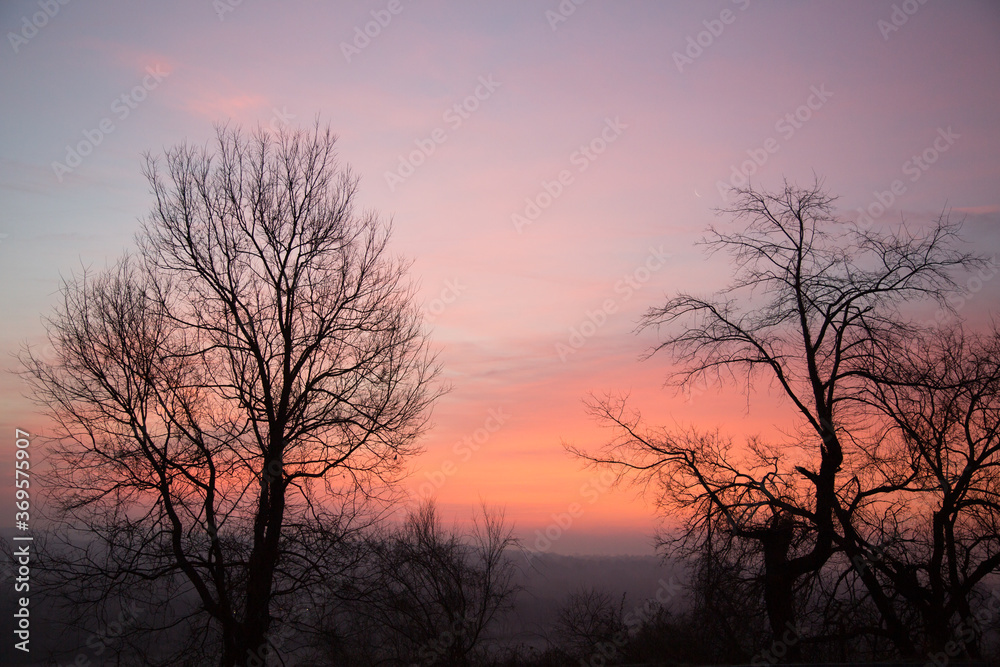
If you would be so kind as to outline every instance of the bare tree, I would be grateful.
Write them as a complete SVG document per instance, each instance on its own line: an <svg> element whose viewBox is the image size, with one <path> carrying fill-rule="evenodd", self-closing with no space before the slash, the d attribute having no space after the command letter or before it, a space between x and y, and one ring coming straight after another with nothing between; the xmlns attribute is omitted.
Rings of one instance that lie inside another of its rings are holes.
<svg viewBox="0 0 1000 667"><path fill-rule="evenodd" d="M875 344L916 332L903 313L905 305L929 299L941 303L954 284L953 270L975 265L977 258L956 248L958 226L943 216L925 231L865 229L835 218L833 200L818 182L806 189L788 185L775 194L748 188L735 190L735 204L724 211L742 226L732 232L712 228L705 242L712 251L726 251L736 266L732 286L710 298L683 293L648 311L640 326L659 329L665 338L650 354L667 350L678 364L671 377L681 388L703 380L732 380L747 386L761 380L773 383L797 412L801 434L793 447L754 442L740 459L723 437L646 428L613 397L592 401L591 409L620 434L602 454L577 453L595 463L616 466L657 482L668 507L683 510L685 498L704 504L700 517L718 516L719 524L759 544L763 565L764 592L772 633L776 638L796 623L796 587L803 577L813 576L839 548L850 558L863 557L853 515L884 490L853 457L856 448L849 434L856 417L849 402L865 382L862 371ZM868 573L860 573L900 652L911 655L915 649L879 581ZM906 483L906 478L890 480L893 486Z"/></svg>
<svg viewBox="0 0 1000 667"><path fill-rule="evenodd" d="M515 562L510 551L519 547L501 511L483 507L469 535L442 528L434 504L427 502L410 512L402 526L395 531L372 536L367 542L368 556L358 563L359 570L345 581L352 591L328 586L326 599L336 601L326 614L328 657L351 665L447 665L457 667L479 663L491 632L504 612L510 609L519 588L514 582Z"/></svg>
<svg viewBox="0 0 1000 667"><path fill-rule="evenodd" d="M558 637L571 655L585 662L590 658L601 653L599 648L608 647L616 653L629 637L628 628L624 621L624 594L617 602L609 593L592 588L587 588L570 594L565 603L560 609L555 629Z"/></svg>
<svg viewBox="0 0 1000 667"><path fill-rule="evenodd" d="M871 382L858 399L881 415L882 438L895 448L895 457L909 468L908 484L870 509L867 515L870 528L862 534L868 558L860 565L870 568L917 611L928 651L940 651L955 638L962 653L978 658L982 625L976 621L973 605L984 581L1000 568L1000 332L995 328L987 335L972 335L958 326L914 339L893 341L871 356Z"/></svg>
<svg viewBox="0 0 1000 667"><path fill-rule="evenodd" d="M182 616L162 621L160 630L188 620L191 647L201 658L217 652L222 665L233 666L266 652L274 626L289 621L285 603L326 575L340 539L372 519L373 504L395 479L401 463L413 453L433 397L434 368L406 277L407 264L388 255L389 228L373 213L356 211L357 178L337 163L332 133L317 126L311 131L245 132L219 127L215 151L183 145L167 151L163 165L148 156L146 171L156 202L138 237L138 253L97 276L85 274L64 283L62 304L48 321L49 338L60 359L51 364L27 350L23 356L27 376L59 427L48 486L60 533L83 532L85 542L66 540L49 561L55 585L82 604L99 604L113 595L126 600L161 583L173 598L188 596L195 601Z"/></svg>
<svg viewBox="0 0 1000 667"><path fill-rule="evenodd" d="M797 590L808 582L784 565L815 548L816 530L810 523L796 516L790 509L808 504L808 497L794 486L790 464L783 460L780 449L753 439L742 448L718 432L678 431L645 427L640 413L628 409L625 397L610 395L589 400L588 412L602 423L615 429L618 433L600 455L571 450L595 464L616 466L631 474L634 482L653 488L660 511L683 519L680 533L662 534L657 542L664 553L679 558L694 558L696 604L704 611L734 610L715 595L721 577L728 585L722 597L727 604L738 598L750 609L759 599L754 582L739 579L753 577L760 581L759 590L772 634L779 636L798 625L793 606ZM734 627L726 628L726 620L716 617L712 620L722 626L722 635L735 647L747 638ZM791 656L796 658L799 645L795 643Z"/></svg>

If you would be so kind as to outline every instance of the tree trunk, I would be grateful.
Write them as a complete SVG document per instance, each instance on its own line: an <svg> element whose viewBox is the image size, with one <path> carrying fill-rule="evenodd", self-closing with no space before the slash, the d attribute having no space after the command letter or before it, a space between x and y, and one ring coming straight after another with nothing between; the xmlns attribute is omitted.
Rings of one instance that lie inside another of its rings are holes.
<svg viewBox="0 0 1000 667"><path fill-rule="evenodd" d="M238 628L237 636L230 652L223 655L223 667L231 667L262 663L267 650L266 638L270 627L270 606L274 574L278 561L279 545L285 501L285 490L280 458L272 458L264 465L258 516L255 525L253 549L249 557L245 615Z"/></svg>
<svg viewBox="0 0 1000 667"><path fill-rule="evenodd" d="M789 568L788 555L793 536L794 526L780 518L775 525L761 539L764 558L764 596L768 618L772 634L772 653L783 662L798 662L801 657L794 602L794 587L796 576ZM784 647L780 656L774 649L780 644Z"/></svg>

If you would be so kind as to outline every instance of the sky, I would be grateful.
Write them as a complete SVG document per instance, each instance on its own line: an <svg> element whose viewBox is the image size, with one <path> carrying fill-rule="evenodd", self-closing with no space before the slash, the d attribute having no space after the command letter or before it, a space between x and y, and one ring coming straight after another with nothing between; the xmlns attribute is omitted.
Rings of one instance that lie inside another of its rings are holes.
<svg viewBox="0 0 1000 667"><path fill-rule="evenodd" d="M724 257L708 257L696 243L726 203L726 189L747 179L764 189L821 178L845 220L867 212L877 224L921 224L950 209L974 247L992 257L1000 244L1000 3L958 0L767 2L756 0L701 2L566 0L475 2L383 0L350 3L193 0L166 3L5 0L0 7L0 110L0 277L4 286L0 346L6 360L0 384L0 502L0 525L12 522L14 428L44 435L46 424L24 392L12 354L25 344L44 345L43 317L55 305L61 277L110 264L129 248L152 199L140 169L142 157L181 143L209 144L218 123L271 127L329 124L338 136L339 159L361 177L359 203L393 222L393 252L407 256L450 390L436 405L422 455L411 461L407 489L432 493L447 518L464 522L481 501L503 506L528 547L557 553L652 554L652 533L665 519L638 489L613 486L564 451L567 444L594 450L609 437L583 410L587 394L624 390L652 422L719 428L737 438L788 427L788 408L766 390L747 398L731 387L683 396L663 386L672 362L664 356L640 359L657 341L655 331L635 331L641 314L681 290L705 295L724 286L732 274ZM984 322L1000 288L990 282L967 297L963 315Z"/></svg>

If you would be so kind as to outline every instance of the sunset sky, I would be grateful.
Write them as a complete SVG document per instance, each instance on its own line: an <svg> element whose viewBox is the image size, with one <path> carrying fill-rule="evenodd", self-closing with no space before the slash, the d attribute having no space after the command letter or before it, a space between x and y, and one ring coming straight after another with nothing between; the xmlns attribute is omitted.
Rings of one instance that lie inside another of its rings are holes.
<svg viewBox="0 0 1000 667"><path fill-rule="evenodd" d="M765 189L821 177L847 220L868 208L878 224L926 222L948 208L980 252L1000 251L1000 5L994 1L665 2L635 1L448 2L393 0L351 3L191 0L167 3L16 0L0 5L3 148L0 158L0 271L4 287L1 346L8 361L22 343L43 343L42 315L51 311L62 275L111 263L128 247L152 200L140 171L141 155L183 142L210 143L216 123L311 126L317 117L339 134L339 155L361 178L360 202L394 221L393 251L409 257L451 391L437 404L422 456L412 462L411 489L430 483L447 517L465 520L480 500L504 506L529 548L556 514L579 502L585 510L549 549L561 553L649 553L657 520L650 501L631 489L611 489L562 449L564 443L594 449L608 436L584 414L587 392L627 391L653 422L716 426L739 437L790 425L775 397L710 391L686 399L663 387L670 358L638 359L657 340L654 332L633 333L640 314L681 289L707 294L727 283L730 267L724 257L707 258L695 244L724 202L723 190L747 174ZM0 382L1 526L11 524L14 427L44 434L46 426L11 373ZM963 316L982 321L1000 294L1000 280L969 297Z"/></svg>

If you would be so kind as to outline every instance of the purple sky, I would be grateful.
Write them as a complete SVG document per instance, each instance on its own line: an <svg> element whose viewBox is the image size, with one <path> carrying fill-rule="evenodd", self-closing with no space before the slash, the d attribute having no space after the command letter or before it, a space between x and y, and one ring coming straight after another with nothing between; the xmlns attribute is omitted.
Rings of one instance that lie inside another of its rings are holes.
<svg viewBox="0 0 1000 667"><path fill-rule="evenodd" d="M878 223L924 222L947 208L966 218L968 238L989 255L1000 247L1000 3L986 1L824 2L465 2L265 3L259 0L166 2L5 1L0 9L3 128L0 164L0 268L4 286L3 350L43 339L40 317L53 305L60 278L84 266L102 268L127 248L151 200L140 170L141 154L185 141L209 143L215 122L310 125L317 115L340 135L340 157L362 177L360 200L395 221L394 251L410 256L452 390L438 405L424 455L413 463L415 489L446 467L453 472L435 490L440 505L464 518L480 498L504 505L528 540L574 501L587 507L551 550L647 553L655 520L651 505L629 490L609 490L563 451L561 442L595 446L605 437L583 413L586 392L628 388L654 419L719 425L735 434L770 428L775 413L765 395L747 416L744 401L710 393L689 402L661 389L667 359L637 360L656 338L631 333L640 314L678 289L706 292L725 284L730 267L693 246L724 201L719 190L745 173L765 188L822 177L848 219L898 188ZM8 372L0 383L0 435L45 426ZM964 315L984 320L1000 289L992 283L970 300ZM487 425L499 426L466 461L454 445ZM3 458L0 481L6 499L13 483Z"/></svg>

